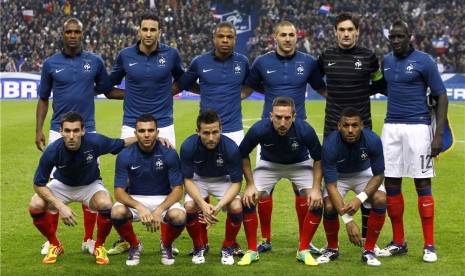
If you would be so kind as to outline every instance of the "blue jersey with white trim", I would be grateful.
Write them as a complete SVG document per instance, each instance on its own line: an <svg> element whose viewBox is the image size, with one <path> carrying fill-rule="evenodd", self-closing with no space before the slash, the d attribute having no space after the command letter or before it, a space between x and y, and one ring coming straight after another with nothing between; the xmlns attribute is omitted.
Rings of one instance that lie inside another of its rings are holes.
<svg viewBox="0 0 465 276"><path fill-rule="evenodd" d="M384 77L387 83L388 91L388 96L387 113L385 123L420 124L425 124L429 125L431 123L428 106L426 102L427 96L427 89L430 88L432 96L438 96L447 92L435 62L428 54L412 48L406 57L400 58L391 53L386 56L383 60L382 65Z"/></svg>
<svg viewBox="0 0 465 276"><path fill-rule="evenodd" d="M348 143L343 140L339 131L332 131L323 142L322 151L322 160L323 176L326 183L330 183L337 182L338 177L338 173L354 173L363 171L371 167L373 175L378 175L384 173L385 166L382 143L378 135L368 129L363 129L361 133L359 141L353 144Z"/></svg>
<svg viewBox="0 0 465 276"><path fill-rule="evenodd" d="M183 180L180 167L180 163L178 155L176 151L166 147L157 142L151 152L143 152L137 142L122 151L116 158L115 174L114 187L119 187L126 188L128 194L135 195L155 196L160 195L167 195L171 193L173 187L178 186L183 184Z"/></svg>
<svg viewBox="0 0 465 276"><path fill-rule="evenodd" d="M309 154L314 161L321 161L321 145L314 129L306 121L296 118L289 131L285 136L280 136L275 130L271 121L267 118L256 122L248 131L239 147L243 158L247 157L259 143L261 147L261 159L267 161L280 164L294 164L310 159Z"/></svg>
<svg viewBox="0 0 465 276"><path fill-rule="evenodd" d="M105 69L105 65L101 57L85 50L73 57L67 55L62 51L46 59L42 67L40 84L38 89L39 97L47 99L53 95L53 100L52 105L53 111L50 129L59 132L61 124L60 121L64 114L68 112L73 111L80 113L84 119L84 126L88 132L96 132L95 120L94 89L99 93L109 93L114 88Z"/></svg>
<svg viewBox="0 0 465 276"><path fill-rule="evenodd" d="M222 127L223 132L228 133L238 131L243 129L242 121L241 102L241 89L249 72L249 66L248 59L243 55L233 52L231 56L227 57L223 62L215 56L214 51L211 51L192 60L190 65L186 72L178 81L181 88L187 90L199 79L200 89L200 111L210 108L216 111L221 119Z"/></svg>
<svg viewBox="0 0 465 276"><path fill-rule="evenodd" d="M205 177L215 177L229 175L232 182L241 182L242 178L242 163L239 148L233 140L221 134L220 140L216 148L212 150L207 149L202 143L200 138L196 133L187 138L183 143L181 147L180 155L182 172L184 177L189 179L193 178L194 174Z"/></svg>
<svg viewBox="0 0 465 276"><path fill-rule="evenodd" d="M157 119L158 127L165 127L173 124L173 99L171 86L173 81L178 79L184 72L179 52L175 48L159 43L157 49L148 56L139 50L140 41L135 45L121 50L117 57L115 64L110 74L110 78L114 85L118 85L125 77L125 94L123 108L123 125L135 128L135 123L138 117L142 114L148 113Z"/></svg>
<svg viewBox="0 0 465 276"><path fill-rule="evenodd" d="M258 57L253 63L251 67L249 76L247 77L246 84L251 87L257 89L262 83L265 91L265 99L262 118L267 118L272 110L272 103L274 99L280 96L284 96L293 99L296 107L297 118L306 119L305 100L306 98L307 84L310 84L313 89L318 90L326 86L316 61L311 55L297 51L294 55L287 57L282 57L274 51L272 51Z"/></svg>
<svg viewBox="0 0 465 276"><path fill-rule="evenodd" d="M46 186L53 168L57 167L53 177L68 186L81 186L88 185L100 178L100 172L97 158L101 155L109 153L116 154L124 148L125 143L123 139L114 139L95 133L87 133L82 137L80 148L76 151L71 151L67 149L62 138L57 139L46 147L41 157L33 180L36 185L41 186Z"/></svg>

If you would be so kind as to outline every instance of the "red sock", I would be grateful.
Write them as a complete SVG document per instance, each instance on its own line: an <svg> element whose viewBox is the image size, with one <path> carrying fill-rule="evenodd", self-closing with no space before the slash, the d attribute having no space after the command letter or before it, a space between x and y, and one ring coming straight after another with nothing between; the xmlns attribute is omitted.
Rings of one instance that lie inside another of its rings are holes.
<svg viewBox="0 0 465 276"><path fill-rule="evenodd" d="M400 193L394 196L387 196L387 206L388 214L390 218L392 226L393 234L393 241L401 245L403 245L405 242L403 219L404 205L404 201L402 193Z"/></svg>
<svg viewBox="0 0 465 276"><path fill-rule="evenodd" d="M245 233L248 245L248 250L257 251L257 237L258 219L257 214L255 210L255 206L251 209L247 209L249 210L244 209L245 211L243 215L243 221Z"/></svg>
<svg viewBox="0 0 465 276"><path fill-rule="evenodd" d="M88 206L82 204L82 208L84 220L84 227L85 231L84 236L84 241L86 241L89 239L93 239L93 234L95 226L97 219L97 213L94 213L90 211Z"/></svg>
<svg viewBox="0 0 465 276"><path fill-rule="evenodd" d="M239 231L241 227L243 217L242 212L234 213L229 213L227 214L227 218L225 224L225 238L222 245L224 247L228 247L232 246L235 241Z"/></svg>
<svg viewBox="0 0 465 276"><path fill-rule="evenodd" d="M434 200L432 195L425 196L418 196L418 208L422 224L423 233L424 237L424 246L430 245L434 245Z"/></svg>
<svg viewBox="0 0 465 276"><path fill-rule="evenodd" d="M185 227L185 224L183 223L178 225L171 223L163 223L162 221L162 224L166 224L166 232L162 241L165 246L171 246L174 240L180 236Z"/></svg>
<svg viewBox="0 0 465 276"><path fill-rule="evenodd" d="M187 220L186 227L187 231L193 242L193 246L196 247L202 247L204 244L200 232L201 234L201 224L198 217L199 213L198 212L195 212L191 213L187 213Z"/></svg>
<svg viewBox="0 0 465 276"><path fill-rule="evenodd" d="M366 250L374 251L374 248L384 224L386 215L385 213L381 214L377 213L372 209L372 210L368 219L367 226L367 234L365 243L364 248Z"/></svg>
<svg viewBox="0 0 465 276"><path fill-rule="evenodd" d="M29 209L29 212L33 220L33 223L38 230L45 236L52 246L53 245L59 245L61 244L58 239L56 235L56 232L52 225L50 224L47 216L45 211L36 211Z"/></svg>
<svg viewBox="0 0 465 276"><path fill-rule="evenodd" d="M335 214L335 218L333 219L324 218L323 221L324 228L328 244L328 248L334 249L338 249L338 234L340 227L339 219L337 214Z"/></svg>
<svg viewBox="0 0 465 276"><path fill-rule="evenodd" d="M131 247L135 247L139 245L140 242L137 238L134 232L132 222L128 220L123 224L122 225L118 225L114 223L114 226L119 235L130 244ZM115 220L112 221L115 222Z"/></svg>
<svg viewBox="0 0 465 276"><path fill-rule="evenodd" d="M111 213L111 209L106 209L108 210L99 210L99 212L97 216L97 239L95 244L95 248L104 245L105 241L111 230L113 225L112 222L110 215Z"/></svg>
<svg viewBox="0 0 465 276"><path fill-rule="evenodd" d="M200 223L200 227L201 231L200 232L201 238L203 242L203 244L205 244L209 243L208 236L207 225L202 223ZM210 197L208 196L205 198L204 199L206 203L210 203Z"/></svg>
<svg viewBox="0 0 465 276"><path fill-rule="evenodd" d="M309 211L308 210L303 223L303 228L300 237L299 251L305 250L308 249L308 246L312 239L318 227L322 217L320 210L319 215L318 215Z"/></svg>
<svg viewBox="0 0 465 276"><path fill-rule="evenodd" d="M52 227L53 231L56 232L57 230L58 225L59 221L59 214L58 212L54 213L53 214L48 211L46 213L46 218Z"/></svg>
<svg viewBox="0 0 465 276"><path fill-rule="evenodd" d="M268 240L266 241L271 241L271 220L273 208L273 198L271 194L269 197L265 198L261 198L258 203L258 214L260 222L261 234L262 238L266 238Z"/></svg>
<svg viewBox="0 0 465 276"><path fill-rule="evenodd" d="M308 208L307 199L304 197L299 196L301 195L296 195L295 198L295 207L297 215L299 227L299 239L302 235L302 231L304 226L304 221L308 212Z"/></svg>

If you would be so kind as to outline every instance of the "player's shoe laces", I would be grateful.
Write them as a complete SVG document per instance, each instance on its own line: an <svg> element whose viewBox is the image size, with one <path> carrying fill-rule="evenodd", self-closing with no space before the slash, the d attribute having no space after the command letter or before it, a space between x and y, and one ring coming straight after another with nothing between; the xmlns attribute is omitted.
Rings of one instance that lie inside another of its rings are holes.
<svg viewBox="0 0 465 276"><path fill-rule="evenodd" d="M322 251L323 250L321 250L313 245L311 242L308 247L308 250L311 252L309 253L316 254L320 255Z"/></svg>
<svg viewBox="0 0 465 276"><path fill-rule="evenodd" d="M209 252L210 246L209 242L208 244L207 242L206 245L205 243L203 247L204 249L204 255L205 255ZM189 253L190 256L193 256L194 254L195 248L192 248ZM173 253L174 255L174 252Z"/></svg>
<svg viewBox="0 0 465 276"><path fill-rule="evenodd" d="M172 252L174 256L175 254L175 256L179 254L179 249L177 249L177 248L173 243L172 245ZM160 240L160 249L161 251L163 246L162 239L162 238L158 239ZM192 255L191 253L190 255Z"/></svg>
<svg viewBox="0 0 465 276"><path fill-rule="evenodd" d="M244 255L240 261L237 264L241 266L249 265L253 262L255 262L259 260L259 254L257 251L247 250Z"/></svg>
<svg viewBox="0 0 465 276"><path fill-rule="evenodd" d="M50 245L49 241L46 241L42 246L41 251L41 255L47 255L49 251Z"/></svg>
<svg viewBox="0 0 465 276"><path fill-rule="evenodd" d="M436 262L437 260L437 256L435 248L433 245L428 245L424 247L424 250L423 261L428 262Z"/></svg>
<svg viewBox="0 0 465 276"><path fill-rule="evenodd" d="M318 261L317 263L311 254L310 250L307 249L307 250L298 251L296 255L296 259L300 261L305 263L305 264L310 266L314 266L318 265Z"/></svg>
<svg viewBox="0 0 465 276"><path fill-rule="evenodd" d="M242 257L244 255L244 251L243 250L237 242L238 241L234 242L232 246L231 247L232 251L232 255L235 256L240 256Z"/></svg>
<svg viewBox="0 0 465 276"><path fill-rule="evenodd" d="M62 245L54 246L55 245L50 245L49 250L47 254L43 260L43 263L48 264L54 264L56 261L58 256L64 254L64 249Z"/></svg>
<svg viewBox="0 0 465 276"><path fill-rule="evenodd" d="M82 245L81 251L84 253L94 254L95 245L95 241L92 239L87 239L87 241L83 242Z"/></svg>
<svg viewBox="0 0 465 276"><path fill-rule="evenodd" d="M161 263L164 265L173 265L175 261L172 251L172 246L166 246L162 244L161 251L162 258L161 259Z"/></svg>
<svg viewBox="0 0 465 276"><path fill-rule="evenodd" d="M204 248L202 247L197 247L195 248L194 249L194 254L192 256L192 263L197 264L201 264L205 263L204 250Z"/></svg>
<svg viewBox="0 0 465 276"><path fill-rule="evenodd" d="M128 251L130 247L130 244L122 238L121 237L113 244L112 248L108 250L107 254L110 255L116 255L124 253Z"/></svg>
<svg viewBox="0 0 465 276"><path fill-rule="evenodd" d="M327 248L322 251L321 256L316 259L316 261L317 263L322 264L328 263L331 261L338 259L339 255L338 249L335 249Z"/></svg>
<svg viewBox="0 0 465 276"><path fill-rule="evenodd" d="M271 242L267 241L267 239L266 238L262 238L261 241L257 245L258 252L261 253L268 251L270 251L272 249L272 245Z"/></svg>
<svg viewBox="0 0 465 276"><path fill-rule="evenodd" d="M109 260L107 256L106 251L103 245L100 245L102 246L98 246L93 252L94 257L95 256L96 263L102 265L107 265L109 262ZM94 241L94 245L95 247L95 243Z"/></svg>
<svg viewBox="0 0 465 276"><path fill-rule="evenodd" d="M140 242L139 245L135 247L130 247L129 249L129 253L128 258L126 261L126 265L129 266L135 266L139 264L140 260L140 255L142 254L143 250L143 246Z"/></svg>
<svg viewBox="0 0 465 276"><path fill-rule="evenodd" d="M403 255L407 253L408 251L408 247L406 242L404 245L401 245L393 241L392 241L383 249L379 250L376 256L381 257L387 257L395 255Z"/></svg>
<svg viewBox="0 0 465 276"><path fill-rule="evenodd" d="M367 265L372 266L380 266L381 264L381 262L376 259L376 256L374 252L373 251L365 250L362 254L361 260L367 264Z"/></svg>
<svg viewBox="0 0 465 276"><path fill-rule="evenodd" d="M222 247L221 252L221 263L225 265L232 265L234 264L234 260L233 256L232 247Z"/></svg>

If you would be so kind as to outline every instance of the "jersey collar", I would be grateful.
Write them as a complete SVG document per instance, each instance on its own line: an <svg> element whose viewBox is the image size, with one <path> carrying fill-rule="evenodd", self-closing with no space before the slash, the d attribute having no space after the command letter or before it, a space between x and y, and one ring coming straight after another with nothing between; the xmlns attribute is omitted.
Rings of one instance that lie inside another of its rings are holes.
<svg viewBox="0 0 465 276"><path fill-rule="evenodd" d="M404 59L410 55L415 49L413 46L414 45L410 43L409 46L410 46L408 50L405 53L401 54L397 55L399 54L393 54L399 59Z"/></svg>
<svg viewBox="0 0 465 276"><path fill-rule="evenodd" d="M275 51L276 57L280 60L290 60L294 58L296 56L297 52L296 50L292 55L284 57L284 56L279 55L277 51Z"/></svg>
<svg viewBox="0 0 465 276"><path fill-rule="evenodd" d="M138 54L146 55L145 54L145 53L140 50L140 46L141 42L139 39L136 43L136 50ZM159 52L160 48L160 42L157 43L157 47L152 53L151 51L150 55L154 55Z"/></svg>
<svg viewBox="0 0 465 276"><path fill-rule="evenodd" d="M81 51L76 54L75 56L71 56L65 53L65 49L63 47L61 50L62 55L66 57L66 58L70 58L80 56L83 52L82 48L81 47Z"/></svg>

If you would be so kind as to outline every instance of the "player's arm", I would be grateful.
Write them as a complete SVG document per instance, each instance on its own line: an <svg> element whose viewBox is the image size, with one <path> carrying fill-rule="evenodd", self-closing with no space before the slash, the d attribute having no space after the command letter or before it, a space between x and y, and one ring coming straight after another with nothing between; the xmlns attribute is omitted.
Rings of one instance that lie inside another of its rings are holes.
<svg viewBox="0 0 465 276"><path fill-rule="evenodd" d="M382 174L375 175L369 180L363 192L362 192L352 199L345 204L342 209L343 211L344 212L352 216L359 210L361 204L363 204L368 198L372 198L372 197L376 191L377 191L384 180L384 173L380 173Z"/></svg>
<svg viewBox="0 0 465 276"><path fill-rule="evenodd" d="M308 200L309 209L311 210L315 210L322 207L323 205L323 200L321 192L322 170L321 160L317 160L319 161L314 161L313 170L313 185L310 191L310 194L307 200Z"/></svg>
<svg viewBox="0 0 465 276"><path fill-rule="evenodd" d="M143 204L138 201L133 199L131 195L129 195L126 191L126 187L115 187L114 190L114 194L117 201L126 206L131 208L136 209L142 223L142 224L147 226L147 230L153 232L153 217L149 209Z"/></svg>
<svg viewBox="0 0 465 276"><path fill-rule="evenodd" d="M250 87L246 85L243 85L241 89L241 100L248 98L253 92L254 90Z"/></svg>
<svg viewBox="0 0 465 276"><path fill-rule="evenodd" d="M316 90L315 91L320 95L325 98L327 98L328 94L327 91L327 86L324 86L323 88Z"/></svg>
<svg viewBox="0 0 465 276"><path fill-rule="evenodd" d="M218 220L213 213L214 209L212 205L206 202L205 201L200 192L200 191L192 178L184 178L184 184L186 191L196 204L201 210L207 224L213 224L217 222L218 222Z"/></svg>
<svg viewBox="0 0 465 276"><path fill-rule="evenodd" d="M154 218L153 224L153 228L157 231L160 227L160 225L162 218L162 216L163 212L167 210L173 205L181 200L183 193L183 186L181 182L180 184L173 187L171 193L167 195L164 201L153 210L152 214Z"/></svg>
<svg viewBox="0 0 465 276"><path fill-rule="evenodd" d="M49 99L47 98L39 98L36 111L36 136L35 140L36 146L40 151L43 151L46 145L45 138L45 136L43 132L43 128L44 122L48 112L49 104Z"/></svg>
<svg viewBox="0 0 465 276"><path fill-rule="evenodd" d="M370 96L379 93L384 95L387 96L387 84L381 71L381 68L376 71L371 73L370 76L371 83L370 84Z"/></svg>
<svg viewBox="0 0 465 276"><path fill-rule="evenodd" d="M55 197L49 188L45 186L34 184L33 187L38 196L44 200L49 206L59 211L60 217L65 225L69 226L73 226L77 225L76 217L76 213L70 208L65 204Z"/></svg>
<svg viewBox="0 0 465 276"><path fill-rule="evenodd" d="M436 119L436 129L431 146L431 157L437 157L442 149L444 129L446 122L447 118L448 106L448 98L446 92L437 97L436 102L437 100Z"/></svg>
<svg viewBox="0 0 465 276"><path fill-rule="evenodd" d="M125 90L120 88L115 87L109 92L104 94L106 98L110 99L123 100L124 100L125 94ZM97 93L96 91L95 93Z"/></svg>
<svg viewBox="0 0 465 276"><path fill-rule="evenodd" d="M216 206L215 205L215 210L214 214L216 215L223 207L230 204L236 197L240 192L242 183L240 182L232 182L229 188L228 188L220 201L219 200Z"/></svg>
<svg viewBox="0 0 465 276"><path fill-rule="evenodd" d="M246 186L243 193L243 197L242 200L245 205L246 205L249 209L251 205L255 205L257 200L256 201L258 194L254 181L251 167L251 163L249 155L245 156L247 157L242 158L242 165L244 177L246 181Z"/></svg>
<svg viewBox="0 0 465 276"><path fill-rule="evenodd" d="M137 138L135 137L128 137L123 139L125 144L124 143L124 147L126 147L136 142L137 142Z"/></svg>

